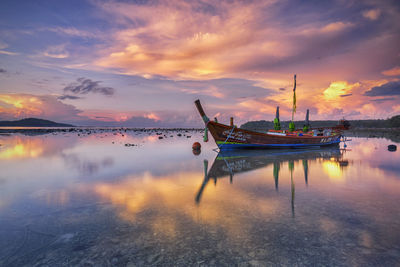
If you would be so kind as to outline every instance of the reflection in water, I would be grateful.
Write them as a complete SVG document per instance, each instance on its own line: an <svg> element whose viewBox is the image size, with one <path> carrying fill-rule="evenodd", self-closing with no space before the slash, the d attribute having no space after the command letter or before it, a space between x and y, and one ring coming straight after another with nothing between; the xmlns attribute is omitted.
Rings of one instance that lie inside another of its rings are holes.
<svg viewBox="0 0 400 267"><path fill-rule="evenodd" d="M85 159L81 159L79 155L75 154L70 154L66 155L62 155L66 163L66 165L71 167L77 170L83 175L92 175L96 173L102 168L106 167L110 167L114 164L114 160L112 157L108 156L105 157L101 160L96 161L92 160Z"/></svg>
<svg viewBox="0 0 400 267"><path fill-rule="evenodd" d="M322 160L323 170L332 171L325 166L331 166L333 174L329 173L331 175L341 175L340 171L343 167L348 165L348 161L343 160L343 151L336 146L331 148L300 150L243 150L221 151L216 157L210 171L208 171L208 161L204 160L204 178L195 198L196 203L199 204L205 189L210 179L214 180L214 184L217 185L217 179L223 178L229 175L230 183L233 183L233 175L267 167L273 164L273 174L275 185L275 190L278 191L279 185L279 176L281 165L287 163L290 174L292 215L294 216L295 206L295 184L293 176L295 161L301 161L303 166L305 183L308 186L308 177L309 173L308 166L310 161ZM341 162L347 162L347 165L342 165ZM340 168L338 173L336 167Z"/></svg>
<svg viewBox="0 0 400 267"><path fill-rule="evenodd" d="M72 134L23 137L16 135L6 137L0 136L2 159L0 165L0 266L83 266L88 265L109 266L146 265L163 266L195 266L202 265L233 266L296 265L361 266L372 264L392 266L400 262L399 167L400 153L387 153L387 140L354 139L346 152L336 147L310 150L224 151L216 157L209 142L203 145L200 157L192 154L192 142L203 139L201 133L190 133L191 139L180 137L175 133L167 133L161 141L155 133L132 131L124 134L96 133L85 135ZM141 144L127 148L126 143Z"/></svg>
<svg viewBox="0 0 400 267"><path fill-rule="evenodd" d="M11 136L4 136L0 138L0 141L3 141L0 151L0 159L5 160L14 160L30 158L46 157L50 157L58 154L66 148L72 147L77 143L77 138L62 138L64 137L51 138L47 136L33 136L29 137L17 135Z"/></svg>

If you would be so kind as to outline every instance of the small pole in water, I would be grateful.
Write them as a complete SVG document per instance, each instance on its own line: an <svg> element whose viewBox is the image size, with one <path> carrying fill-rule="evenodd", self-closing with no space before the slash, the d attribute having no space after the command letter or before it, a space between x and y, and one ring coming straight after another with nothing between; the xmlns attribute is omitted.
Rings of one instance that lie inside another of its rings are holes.
<svg viewBox="0 0 400 267"><path fill-rule="evenodd" d="M233 117L230 117L230 125L232 128L234 124L233 121Z"/></svg>

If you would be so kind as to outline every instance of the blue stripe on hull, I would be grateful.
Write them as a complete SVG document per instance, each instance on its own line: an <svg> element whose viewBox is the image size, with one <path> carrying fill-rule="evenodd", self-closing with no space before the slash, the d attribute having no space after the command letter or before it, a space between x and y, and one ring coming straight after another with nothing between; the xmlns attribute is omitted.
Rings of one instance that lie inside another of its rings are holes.
<svg viewBox="0 0 400 267"><path fill-rule="evenodd" d="M331 145L338 144L340 143L340 139L338 139L333 141L324 143L314 144L221 144L217 146L221 149L237 149L244 148L242 149L251 148L260 148L258 149L267 148L295 148L314 147L318 147Z"/></svg>

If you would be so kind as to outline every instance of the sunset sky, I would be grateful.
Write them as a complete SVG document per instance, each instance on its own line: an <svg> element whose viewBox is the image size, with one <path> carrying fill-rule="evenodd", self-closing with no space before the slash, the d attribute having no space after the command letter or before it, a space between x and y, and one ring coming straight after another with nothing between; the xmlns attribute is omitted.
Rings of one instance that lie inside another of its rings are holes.
<svg viewBox="0 0 400 267"><path fill-rule="evenodd" d="M304 119L306 109L310 109L310 119L353 119L386 118L400 114L400 2L383 0L291 1L287 0L247 1L179 1L98 1L92 0L48 1L27 1L1 0L0 5L0 120L11 120L30 117L43 118L77 125L147 127L197 127L203 125L192 101L200 99L209 117L217 117L227 124L231 115L239 125L249 120L273 120L276 106L280 106L282 120L290 119L293 88L293 75L297 73L297 120Z"/></svg>

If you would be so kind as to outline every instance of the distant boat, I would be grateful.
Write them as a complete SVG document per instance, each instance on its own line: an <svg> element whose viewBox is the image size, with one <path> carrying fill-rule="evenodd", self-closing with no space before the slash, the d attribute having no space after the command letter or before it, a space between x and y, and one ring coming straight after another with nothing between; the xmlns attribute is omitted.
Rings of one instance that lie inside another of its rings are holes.
<svg viewBox="0 0 400 267"><path fill-rule="evenodd" d="M315 146L319 147L338 144L342 135L342 131L348 127L347 125L340 125L333 127L329 127L314 129L310 129L306 131L300 130L269 130L265 133L241 129L233 125L233 119L231 119L231 125L226 125L215 121L211 121L206 115L199 100L195 100L195 104L204 122L206 127L210 132L214 139L217 145L221 149L254 148L298 148Z"/></svg>

